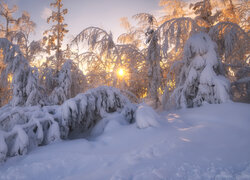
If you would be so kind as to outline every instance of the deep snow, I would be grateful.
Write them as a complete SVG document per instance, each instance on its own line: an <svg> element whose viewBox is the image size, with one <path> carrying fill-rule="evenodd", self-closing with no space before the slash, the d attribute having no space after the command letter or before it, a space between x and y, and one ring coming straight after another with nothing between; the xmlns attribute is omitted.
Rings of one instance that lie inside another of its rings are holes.
<svg viewBox="0 0 250 180"><path fill-rule="evenodd" d="M131 125L125 123L120 114L114 114L97 126L89 139L81 139L57 142L53 144L37 148L33 150L26 155L17 157L10 158L0 166L0 180L14 180L18 179L37 180L71 180L73 179L90 180L94 179L103 180L109 179L114 180L125 180L129 179L138 180L181 179L188 179L193 180L200 179L204 180L208 179L223 180L227 179L250 180L250 104L232 103L213 105L206 104L199 108L185 109L169 112L163 112L158 116L152 116L152 118L157 118L157 126L140 129L136 123ZM153 122L148 119L149 115L145 113L148 122ZM143 116L143 110L141 110L140 121ZM144 111L148 111L147 107Z"/></svg>

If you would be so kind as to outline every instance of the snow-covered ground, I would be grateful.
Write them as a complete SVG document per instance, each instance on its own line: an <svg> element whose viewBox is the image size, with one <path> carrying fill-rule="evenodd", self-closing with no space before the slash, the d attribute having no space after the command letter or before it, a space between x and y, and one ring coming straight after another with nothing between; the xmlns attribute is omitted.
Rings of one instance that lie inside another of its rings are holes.
<svg viewBox="0 0 250 180"><path fill-rule="evenodd" d="M137 123L130 125L124 123L121 116L116 114L109 118L104 119L97 127L93 133L93 137L88 139L81 139L57 142L53 144L37 148L33 150L26 155L17 157L10 158L0 166L0 180L7 180L25 179L34 180L90 180L94 179L103 180L109 179L114 180L131 180L186 179L194 180L199 179L231 180L235 179L240 180L250 180L250 104L227 103L218 105L205 105L199 108L188 109L169 112L162 112L159 116L150 114L149 108L141 109L138 116L140 118L139 127L146 127L147 123L140 122L144 116L152 127L139 129ZM158 123L150 120L150 118L158 118ZM105 131L99 135L102 130Z"/></svg>

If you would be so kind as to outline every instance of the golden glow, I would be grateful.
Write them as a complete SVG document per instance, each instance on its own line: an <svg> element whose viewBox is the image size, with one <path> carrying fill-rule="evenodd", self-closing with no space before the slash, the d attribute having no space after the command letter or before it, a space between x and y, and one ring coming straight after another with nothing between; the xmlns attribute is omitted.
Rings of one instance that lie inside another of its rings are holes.
<svg viewBox="0 0 250 180"><path fill-rule="evenodd" d="M7 80L9 83L13 83L12 82L13 77L12 74L9 74L7 78Z"/></svg>
<svg viewBox="0 0 250 180"><path fill-rule="evenodd" d="M117 72L119 76L122 76L120 77L124 76L124 70L122 68L118 69L118 72Z"/></svg>
<svg viewBox="0 0 250 180"><path fill-rule="evenodd" d="M229 67L229 71L232 76L235 76L235 74L231 67Z"/></svg>

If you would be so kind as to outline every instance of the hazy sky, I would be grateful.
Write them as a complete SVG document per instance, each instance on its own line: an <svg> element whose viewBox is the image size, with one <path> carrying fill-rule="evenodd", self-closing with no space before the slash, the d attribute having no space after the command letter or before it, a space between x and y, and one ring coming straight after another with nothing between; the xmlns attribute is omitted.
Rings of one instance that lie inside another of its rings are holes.
<svg viewBox="0 0 250 180"><path fill-rule="evenodd" d="M63 0L64 8L68 8L68 13L65 17L65 21L68 25L69 32L66 38L66 41L69 41L70 37L77 34L86 27L91 26L97 26L102 28L108 31L112 31L115 37L124 32L124 30L120 25L120 18L125 16L130 17L135 14L143 12L152 13L154 14L160 9L158 5L159 0ZM20 16L21 12L25 10L29 12L33 21L37 24L36 33L34 37L36 39L42 38L42 34L44 30L48 28L49 25L45 22L47 18L50 13L50 4L53 0L4 0L10 5L16 4L19 8L19 13L15 16Z"/></svg>

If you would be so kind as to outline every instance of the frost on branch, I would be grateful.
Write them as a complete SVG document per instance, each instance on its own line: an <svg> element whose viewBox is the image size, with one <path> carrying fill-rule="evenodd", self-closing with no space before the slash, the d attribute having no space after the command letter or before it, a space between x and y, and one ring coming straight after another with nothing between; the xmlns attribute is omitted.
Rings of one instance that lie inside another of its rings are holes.
<svg viewBox="0 0 250 180"><path fill-rule="evenodd" d="M83 94L79 94L74 98L67 100L60 106L49 106L13 107L9 105L0 108L0 162L3 161L10 156L22 155L26 153L31 149L37 146L49 144L62 138L63 139L75 137L74 135L82 134L89 132L96 124L98 122L104 118L115 112L121 115L130 123L134 122L134 115L137 107L129 101L125 96L123 96L119 90L111 87L98 87L100 88L92 89Z"/></svg>
<svg viewBox="0 0 250 180"><path fill-rule="evenodd" d="M178 108L193 107L202 105L203 102L212 103L222 103L227 101L230 99L229 94L230 83L222 74L221 63L218 58L216 50L217 50L217 46L206 33L198 33L190 37L186 43L184 49L184 56L183 58L184 64L181 70L181 73L178 79L177 86L173 93L170 97L167 102L166 107L174 106Z"/></svg>

